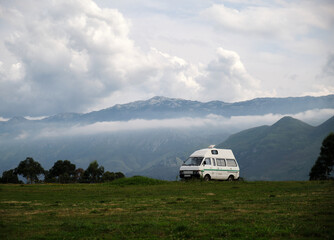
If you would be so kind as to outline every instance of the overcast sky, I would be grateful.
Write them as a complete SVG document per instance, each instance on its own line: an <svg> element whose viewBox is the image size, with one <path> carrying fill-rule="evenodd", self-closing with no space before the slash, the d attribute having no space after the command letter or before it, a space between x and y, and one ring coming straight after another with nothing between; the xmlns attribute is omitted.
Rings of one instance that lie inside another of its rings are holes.
<svg viewBox="0 0 334 240"><path fill-rule="evenodd" d="M249 1L238 0L224 1L192 0L170 0L166 1L148 0L121 0L117 1L95 0L60 0L56 1L12 0L0 0L0 117L7 118L14 116L44 116L64 112L86 112L136 100L143 100L157 95L203 101L218 100L229 102L251 99L257 97L316 96L334 94L334 5L333 1L263 1L259 0Z"/></svg>

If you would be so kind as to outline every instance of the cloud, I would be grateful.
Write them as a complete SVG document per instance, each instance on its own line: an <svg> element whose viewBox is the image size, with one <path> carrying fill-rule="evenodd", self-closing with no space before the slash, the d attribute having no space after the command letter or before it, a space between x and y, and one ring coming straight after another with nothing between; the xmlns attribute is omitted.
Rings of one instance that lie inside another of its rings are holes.
<svg viewBox="0 0 334 240"><path fill-rule="evenodd" d="M315 2L311 1L284 1L226 1L222 4L213 4L201 12L201 16L211 24L217 36L223 39L225 45L230 44L241 54L250 73L260 79L262 84L261 89L266 92L270 92L272 96L303 96L309 94L316 96L324 94L333 94L333 76L329 77L324 75L319 76L323 62L327 55L333 52L334 30L334 6L332 1L323 0ZM293 82L290 76L294 76Z"/></svg>
<svg viewBox="0 0 334 240"><path fill-rule="evenodd" d="M326 77L334 77L334 54L330 54L328 57L327 61L323 69L323 75Z"/></svg>
<svg viewBox="0 0 334 240"><path fill-rule="evenodd" d="M172 56L167 53L159 51L158 49L152 48L147 55L152 67L152 73L144 83L144 90L149 92L155 95L174 96L191 96L191 94L196 93L202 87L197 83L196 78L201 74L200 69L196 65L189 63L183 59L176 56Z"/></svg>
<svg viewBox="0 0 334 240"><path fill-rule="evenodd" d="M293 117L300 120L304 121L314 126L316 126L320 124L324 121L334 116L334 109L317 109L313 110L309 110L305 112L298 113L292 116Z"/></svg>
<svg viewBox="0 0 334 240"><path fill-rule="evenodd" d="M129 74L135 75L137 68L143 61L143 57L135 47L133 41L129 38L130 24L118 10L98 7L93 1L59 1L48 3L37 1L15 2L1 9L3 21L8 24L2 45L6 48L7 54L11 56L12 63L6 62L6 59L0 59L1 102L2 102L0 111L10 115L19 113L23 115L50 114L57 112L80 110L93 103L134 80ZM35 8L25 7L26 5L35 6Z"/></svg>
<svg viewBox="0 0 334 240"><path fill-rule="evenodd" d="M0 3L0 13L1 28L0 35L0 115L5 118L19 115L32 117L51 115L62 112L85 112L135 100L148 98L158 95L204 101L213 100L236 101L265 96L274 96L278 92L288 95L302 95L306 92L316 94L333 91L330 87L326 87L322 80L315 85L309 83L314 80L308 66L313 66L313 59L305 66L294 64L295 59L278 51L265 55L259 46L248 55L239 51L240 47L248 44L250 35L276 37L280 39L303 39L312 34L312 29L329 29L334 23L330 2L316 5L309 2L301 5L283 2L274 6L260 7L253 3L237 9L219 4L211 5L198 1L194 9L179 8L177 14L171 14L175 4L152 1L143 1L144 17L136 12L129 2L115 3L100 1L98 6L93 0L51 1L28 0L24 1L13 0ZM304 53L306 51L314 52L320 49L309 47L310 43L315 44L311 37L303 44L283 44ZM217 35L210 33L212 22L228 36L221 44L222 31L218 31ZM237 32L248 36L235 44L229 32ZM284 76L294 76L295 82L292 87L282 80L280 73ZM202 15L211 20L210 24L203 23L203 18L196 15L204 8ZM277 62L266 61L262 56L274 56ZM117 4L121 6L125 13L130 13L130 17L116 9ZM192 51L187 57L182 57L182 49L186 52ZM204 54L205 64L198 63ZM155 23L144 29L149 21ZM164 42L158 46L151 43ZM143 21L136 25L141 16ZM178 45L172 39L179 40ZM153 36L146 36L150 31ZM150 30L156 29L158 33Z"/></svg>
<svg viewBox="0 0 334 240"><path fill-rule="evenodd" d="M287 3L283 1L280 5L265 6L257 5L251 5L241 9L239 9L228 7L223 4L215 4L203 11L202 15L215 22L219 27L245 34L258 35L266 37L277 37L285 39L289 39L298 35L306 35L314 28L325 29L329 29L334 20L333 15L332 4L327 1L321 1L321 3L303 2L297 2Z"/></svg>
<svg viewBox="0 0 334 240"><path fill-rule="evenodd" d="M259 96L268 96L269 93L261 90L261 82L250 75L245 68L239 56L236 52L220 48L217 49L216 58L207 65L191 63L177 56L172 56L167 53L162 52L156 49L152 49L147 53L148 60L151 64L151 74L146 76L146 81L128 87L111 95L108 102L119 101L119 99L129 99L129 96L133 96L133 100L144 99L148 97L152 97L156 95L195 100L209 101L218 99L231 102L249 99ZM104 102L99 108L107 107ZM94 110L100 109L96 107Z"/></svg>
<svg viewBox="0 0 334 240"><path fill-rule="evenodd" d="M254 96L260 84L247 73L237 53L219 48L217 54L217 59L213 61L207 66L190 63L181 58L153 48L146 52L142 51L130 37L131 22L122 15L117 9L101 8L92 1L88 0L80 1L58 1L50 3L31 0L24 3L17 1L2 7L2 20L9 25L3 33L4 39L2 43L12 62L0 57L0 79L1 83L0 98L1 102L0 111L3 117L10 117L16 115L26 115L33 116L50 115L60 112L84 111L108 99L113 99L116 103L115 96L128 100L132 96L140 96L146 98L156 95L206 100L221 99L227 100L246 99ZM25 5L36 6L26 8Z"/></svg>
<svg viewBox="0 0 334 240"><path fill-rule="evenodd" d="M243 100L252 98L259 95L264 96L266 94L260 90L260 81L252 77L246 70L239 56L236 52L227 50L222 48L217 49L217 58L209 63L206 69L206 74L201 78L202 84L200 85L204 86L204 91L200 94L207 94L209 93L215 96L222 96L226 99L233 100Z"/></svg>
<svg viewBox="0 0 334 240"><path fill-rule="evenodd" d="M8 118L4 118L0 116L0 122L4 122L10 120Z"/></svg>
<svg viewBox="0 0 334 240"><path fill-rule="evenodd" d="M314 81L313 86L313 91L306 92L307 95L317 96L333 94L334 92L334 87L333 83L334 75L334 53L329 53L325 63L320 70L319 74L315 77L316 81Z"/></svg>
<svg viewBox="0 0 334 240"><path fill-rule="evenodd" d="M173 129L178 129L196 131L199 129L215 129L218 131L225 129L226 133L232 134L242 130L263 125L271 125L286 115L272 114L249 116L233 116L229 118L217 115L211 114L201 118L181 118L157 120L149 120L139 119L127 121L99 122L88 125L79 125L72 127L60 127L46 128L42 129L38 134L34 133L34 137L41 138L76 136L102 134L109 134L117 132L129 131L131 132L139 130ZM304 121L314 126L318 125L325 121L334 115L334 109L315 109L289 116ZM20 138L29 136L24 131L24 134L20 135Z"/></svg>

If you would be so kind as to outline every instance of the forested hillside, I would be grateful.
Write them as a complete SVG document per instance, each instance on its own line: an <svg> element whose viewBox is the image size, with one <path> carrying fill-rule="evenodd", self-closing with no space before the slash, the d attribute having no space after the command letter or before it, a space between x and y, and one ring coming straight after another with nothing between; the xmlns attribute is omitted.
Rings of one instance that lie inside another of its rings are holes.
<svg viewBox="0 0 334 240"><path fill-rule="evenodd" d="M247 179L252 180L307 180L309 172L319 154L322 141L330 132L334 132L334 116L322 124L316 127L311 126L299 120L289 117L285 117L280 120L271 126L263 126L246 130L231 136L225 141L218 146L220 147L233 149L241 169L241 175Z"/></svg>

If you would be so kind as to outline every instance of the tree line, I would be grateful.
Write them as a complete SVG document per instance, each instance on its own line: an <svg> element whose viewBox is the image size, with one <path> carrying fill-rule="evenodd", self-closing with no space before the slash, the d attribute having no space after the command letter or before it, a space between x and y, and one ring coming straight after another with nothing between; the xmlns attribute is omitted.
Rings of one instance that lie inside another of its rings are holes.
<svg viewBox="0 0 334 240"><path fill-rule="evenodd" d="M22 175L26 179L28 183L46 182L47 183L97 183L111 181L116 179L125 177L123 173L119 172L113 173L115 172L104 171L104 167L99 165L96 160L90 163L87 169L78 168L68 160L59 160L55 162L52 168L48 170L44 170L40 163L36 161L31 157L27 157L24 161L21 161L17 167L3 172L2 176L0 179L0 183L23 183L19 180L18 175ZM333 173L334 159L334 133L331 133L323 140L319 155L309 174L309 180L323 180L334 179ZM45 176L43 181L39 179L40 174Z"/></svg>
<svg viewBox="0 0 334 240"><path fill-rule="evenodd" d="M27 157L25 160L21 161L15 169L11 169L3 172L2 176L0 179L0 183L24 183L18 179L20 175L27 179L27 183L43 183L41 182L50 183L98 183L112 181L119 178L123 178L126 176L121 172L113 172L105 171L104 167L99 165L96 160L90 163L87 169L85 170L81 168L76 168L76 165L72 163L68 160L59 160L48 170L44 170L40 163L36 161L31 157ZM40 180L40 176L44 175L44 180Z"/></svg>
<svg viewBox="0 0 334 240"><path fill-rule="evenodd" d="M310 180L325 180L334 179L333 171L334 161L334 133L332 132L323 140L322 145L320 151L319 157L318 157L309 174Z"/></svg>

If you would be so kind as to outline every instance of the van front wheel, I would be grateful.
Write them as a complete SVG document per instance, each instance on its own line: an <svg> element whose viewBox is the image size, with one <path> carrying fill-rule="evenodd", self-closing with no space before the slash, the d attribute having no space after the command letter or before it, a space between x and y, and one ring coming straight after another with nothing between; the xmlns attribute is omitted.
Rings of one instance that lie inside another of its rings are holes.
<svg viewBox="0 0 334 240"><path fill-rule="evenodd" d="M234 181L234 176L232 175L230 175L227 180L228 181Z"/></svg>
<svg viewBox="0 0 334 240"><path fill-rule="evenodd" d="M204 180L205 181L210 181L211 179L209 175L205 175Z"/></svg>

